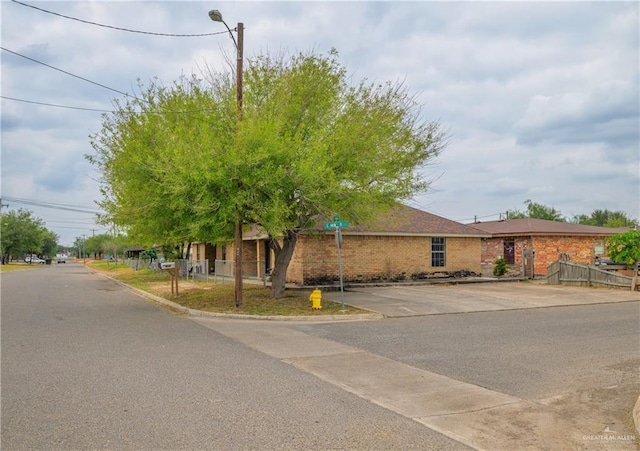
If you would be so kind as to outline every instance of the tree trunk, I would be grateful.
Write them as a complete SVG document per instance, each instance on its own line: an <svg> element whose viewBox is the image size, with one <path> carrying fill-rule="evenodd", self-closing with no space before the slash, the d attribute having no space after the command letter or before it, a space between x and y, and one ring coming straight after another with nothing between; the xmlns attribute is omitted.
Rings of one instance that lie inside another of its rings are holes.
<svg viewBox="0 0 640 451"><path fill-rule="evenodd" d="M271 239L270 246L274 251L275 255L275 261L274 268L271 275L271 281L272 281L270 293L271 297L275 298L279 298L284 296L287 269L292 257L297 240L297 233L294 231L287 231L283 239L283 244L281 247L275 239Z"/></svg>

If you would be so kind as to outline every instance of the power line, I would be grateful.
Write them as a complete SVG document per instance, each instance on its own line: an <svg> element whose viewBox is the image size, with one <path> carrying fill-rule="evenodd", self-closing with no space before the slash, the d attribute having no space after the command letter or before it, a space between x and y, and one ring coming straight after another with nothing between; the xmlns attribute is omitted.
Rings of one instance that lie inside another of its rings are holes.
<svg viewBox="0 0 640 451"><path fill-rule="evenodd" d="M7 52L45 66L55 70L98 86L115 92L123 95L129 97L135 98L138 100L143 101L132 95L93 81L58 68L37 60L5 48L0 46L0 49Z"/></svg>
<svg viewBox="0 0 640 451"><path fill-rule="evenodd" d="M222 34L226 34L226 32L217 32L197 34L180 34L164 33L143 31L120 27L102 24L65 15L47 10L14 0L12 0L14 3L40 11L45 13L72 20L92 25L115 30L148 35L172 37L201 37L212 36Z"/></svg>
<svg viewBox="0 0 640 451"><path fill-rule="evenodd" d="M0 95L2 99L44 106L76 110L109 113L132 114L141 114L138 112L132 112L91 108L70 106L29 100ZM212 108L207 109L189 110L150 111L146 111L145 114L185 114L206 112L215 110Z"/></svg>
<svg viewBox="0 0 640 451"><path fill-rule="evenodd" d="M67 204L48 202L16 198L7 196L3 196L2 199L21 204L37 206L41 207L74 212L93 214L99 214L102 213L98 211L85 209L81 206Z"/></svg>
<svg viewBox="0 0 640 451"><path fill-rule="evenodd" d="M78 107L47 103L16 98L5 96L0 95L0 98L20 102L39 105L53 107L69 109L75 110L88 111L109 113L115 112L111 110L88 108L84 107Z"/></svg>

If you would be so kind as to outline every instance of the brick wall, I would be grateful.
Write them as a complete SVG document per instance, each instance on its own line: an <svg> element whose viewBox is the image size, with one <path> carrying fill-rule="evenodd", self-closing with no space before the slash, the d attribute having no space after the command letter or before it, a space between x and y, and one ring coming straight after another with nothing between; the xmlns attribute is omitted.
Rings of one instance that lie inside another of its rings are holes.
<svg viewBox="0 0 640 451"><path fill-rule="evenodd" d="M556 261L561 253L567 254L570 261L578 263L583 263L587 264L592 263L595 253L595 246L602 245L603 239L598 237L578 236L543 236L539 237L533 237L533 245L535 252L535 274L546 274L546 270L547 266Z"/></svg>
<svg viewBox="0 0 640 451"><path fill-rule="evenodd" d="M561 253L568 254L570 261L581 263L592 263L596 246L603 247L603 239L598 237L578 236L536 236L532 237L525 236L509 238L514 240L515 248L515 265L522 265L522 254L524 248L533 248L535 252L534 265L535 275L546 274L547 266L556 261ZM486 270L489 266L494 264L496 259L503 256L503 238L490 238L482 240L482 262Z"/></svg>
<svg viewBox="0 0 640 451"><path fill-rule="evenodd" d="M504 256L504 246L502 238L483 238L481 241L481 262L487 264L494 264L497 259Z"/></svg>
<svg viewBox="0 0 640 451"><path fill-rule="evenodd" d="M364 236L344 235L341 249L344 281L365 281L409 278L420 273L449 272L464 270L480 272L481 243L479 238L462 238L450 237L446 238L446 267L431 267L431 237ZM297 283L330 283L339 280L339 271L337 249L334 234L317 236L300 236L287 275L287 281Z"/></svg>

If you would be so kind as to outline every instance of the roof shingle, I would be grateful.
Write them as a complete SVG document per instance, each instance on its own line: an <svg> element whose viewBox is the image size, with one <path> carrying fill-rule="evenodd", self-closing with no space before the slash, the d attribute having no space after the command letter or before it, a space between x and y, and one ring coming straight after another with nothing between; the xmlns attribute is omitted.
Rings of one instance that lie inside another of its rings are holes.
<svg viewBox="0 0 640 451"><path fill-rule="evenodd" d="M417 209L405 205L399 204L388 211L367 225L352 224L349 228L342 230L348 234L373 235L412 235L445 236L486 237L487 233L481 230Z"/></svg>
<svg viewBox="0 0 640 451"><path fill-rule="evenodd" d="M630 230L630 227L614 228L610 228L569 223L531 218L525 218L521 219L513 219L497 221L492 221L469 224L469 226L485 232L495 236L547 235L574 235L607 236L624 232Z"/></svg>

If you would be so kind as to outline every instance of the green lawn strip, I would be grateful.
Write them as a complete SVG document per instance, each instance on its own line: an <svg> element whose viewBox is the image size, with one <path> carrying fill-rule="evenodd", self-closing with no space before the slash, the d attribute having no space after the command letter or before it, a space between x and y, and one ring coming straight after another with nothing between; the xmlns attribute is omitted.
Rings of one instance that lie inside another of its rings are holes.
<svg viewBox="0 0 640 451"><path fill-rule="evenodd" d="M370 313L347 305L343 313L341 304L327 301L322 302L322 310L313 310L309 296L312 290L288 290L284 297L276 299L269 297L269 287L247 284L243 285L243 306L239 308L235 307L234 283L218 284L211 282L199 282L179 280L179 296L171 295L170 277L168 273L145 269L135 271L130 267L120 264L116 265L112 262L92 262L88 265L97 270L105 272L114 278L136 288L164 298L191 309L218 313L227 313L269 316L309 316L342 315L365 313Z"/></svg>
<svg viewBox="0 0 640 451"><path fill-rule="evenodd" d="M9 272L13 271L33 269L38 268L43 266L39 264L30 264L22 262L11 262L4 265L0 265L0 272Z"/></svg>

